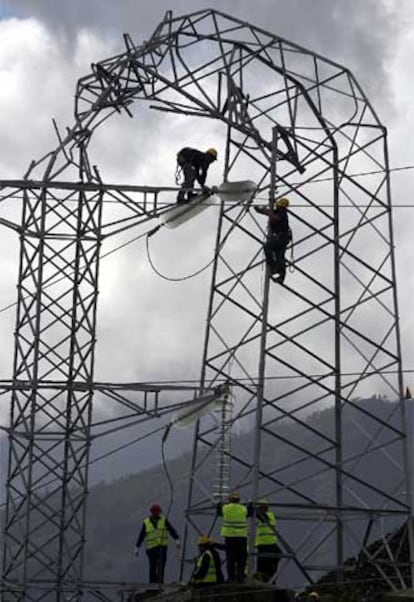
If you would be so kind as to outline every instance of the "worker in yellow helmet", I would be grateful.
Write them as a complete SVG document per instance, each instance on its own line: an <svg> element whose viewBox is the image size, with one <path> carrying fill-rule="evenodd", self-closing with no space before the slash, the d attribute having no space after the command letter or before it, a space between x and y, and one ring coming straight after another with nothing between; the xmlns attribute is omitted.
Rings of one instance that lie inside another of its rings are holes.
<svg viewBox="0 0 414 602"><path fill-rule="evenodd" d="M281 551L277 543L276 522L275 514L269 508L269 502L265 499L259 500L255 514L256 518L256 534L255 545L257 549L257 572L264 581L269 581L272 577L276 573L281 556Z"/></svg>
<svg viewBox="0 0 414 602"><path fill-rule="evenodd" d="M189 582L196 587L204 587L224 582L224 579L221 567L221 559L216 549L217 547L222 548L224 547L207 536L201 535L198 541L199 555L196 561L195 569Z"/></svg>
<svg viewBox="0 0 414 602"><path fill-rule="evenodd" d="M182 172L184 179L177 197L177 203L185 203L191 201L197 194L193 189L195 182L199 184L205 194L209 194L209 189L205 185L208 168L217 158L218 154L216 148L209 148L206 152L202 152L196 149L188 147L184 147L177 153L177 161L176 180L177 185Z"/></svg>
<svg viewBox="0 0 414 602"><path fill-rule="evenodd" d="M224 504L219 503L217 507L218 516L222 517L221 535L225 538L226 559L227 563L228 581L241 583L244 581L247 558L247 539L248 533L247 518L253 515L253 508L251 504L247 505L240 503L240 493L236 491L232 491L229 496L228 503Z"/></svg>
<svg viewBox="0 0 414 602"><path fill-rule="evenodd" d="M264 245L264 251L267 264L272 275L279 274L275 281L283 285L286 273L286 264L285 255L286 249L292 239L292 234L289 225L288 212L289 200L284 197L277 200L272 209L265 207L254 207L255 211L261 214L267 215L269 219L267 239Z"/></svg>
<svg viewBox="0 0 414 602"><path fill-rule="evenodd" d="M299 602L319 602L320 598L320 596L318 592L313 590L306 590L302 592L301 592L295 596L295 599Z"/></svg>

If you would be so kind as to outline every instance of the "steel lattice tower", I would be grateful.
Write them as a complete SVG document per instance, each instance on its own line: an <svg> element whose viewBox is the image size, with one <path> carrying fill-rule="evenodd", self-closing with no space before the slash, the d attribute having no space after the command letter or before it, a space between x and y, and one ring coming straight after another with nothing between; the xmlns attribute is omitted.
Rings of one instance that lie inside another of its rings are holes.
<svg viewBox="0 0 414 602"><path fill-rule="evenodd" d="M262 248L267 223L244 204L221 204L200 389L205 392L223 381L231 384L234 398L229 431L254 425L255 437L250 450L229 449L234 477L247 500L267 495L281 520L301 521L301 536L282 543L301 579L312 581L335 552L334 566L342 567L347 552L359 548L377 572L397 588L401 586L399 559L391 554L386 568L367 553L367 544L379 525L400 524L410 516L407 474L400 349L386 132L356 80L346 68L265 31L216 11L207 10L177 18L167 15L149 40L138 47L125 35L126 52L93 65L92 73L77 82L74 124L52 152L33 164L22 182L3 182L3 200L23 194L22 223L9 225L21 234L15 354L12 393L3 583L10 596L38 600L54 594L57 600L81 594L89 449L93 427L92 402L96 390L117 402L126 422L142 415L142 420L169 409L157 400L161 387L101 385L93 380L100 247L103 240L133 226L144 231L160 213L159 198L165 188L104 185L88 157L88 147L96 128L114 113L131 113L131 104L140 98L162 112L214 120L226 133L225 179L254 179L258 184L257 201L266 204L285 194L291 201L291 223L294 233L294 255L285 287L274 285L264 267ZM215 523L213 499L206 493L209 463L226 434L204 417L196 428L187 512L187 537ZM362 399L377 390L391 399L385 415L378 416ZM369 471L372 462L387 462L396 471L393 482L375 481ZM364 433L366 445L353 449L352 428ZM117 213L105 213L103 201L109 198L118 202ZM52 475L53 481L48 497L40 492ZM324 420L324 409L333 408L333 419Z"/></svg>

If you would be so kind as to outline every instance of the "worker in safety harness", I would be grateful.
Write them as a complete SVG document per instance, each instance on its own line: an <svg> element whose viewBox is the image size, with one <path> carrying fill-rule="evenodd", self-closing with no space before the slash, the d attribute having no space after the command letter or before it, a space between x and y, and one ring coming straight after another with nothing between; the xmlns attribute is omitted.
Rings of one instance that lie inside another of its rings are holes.
<svg viewBox="0 0 414 602"><path fill-rule="evenodd" d="M204 192L208 194L209 188L205 187L205 183L209 166L217 159L217 150L213 148L209 148L206 152L202 152L196 149L185 147L178 152L177 157L176 184L179 180L182 172L184 179L177 197L177 203L184 203L189 202L198 195L192 190L196 181L199 184Z"/></svg>
<svg viewBox="0 0 414 602"><path fill-rule="evenodd" d="M257 549L257 572L259 577L265 581L269 581L272 577L276 573L281 556L281 551L277 543L278 540L276 532L276 519L274 513L269 510L267 499L260 499L255 513L256 519L256 534L255 545Z"/></svg>
<svg viewBox="0 0 414 602"><path fill-rule="evenodd" d="M275 281L283 285L286 273L286 264L285 255L286 249L292 239L292 234L289 225L288 212L289 200L286 198L280 198L275 204L273 209L262 207L254 207L255 211L261 214L267 215L269 219L269 223L267 239L264 245L264 251L267 264L272 275L279 274Z"/></svg>
<svg viewBox="0 0 414 602"><path fill-rule="evenodd" d="M139 556L139 548L145 539L146 545L146 549L149 561L149 583L163 583L164 579L164 573L167 556L169 534L174 539L178 548L180 547L179 535L166 517L161 514L161 506L157 503L150 505L150 516L144 519L140 533L135 546L135 556Z"/></svg>
<svg viewBox="0 0 414 602"><path fill-rule="evenodd" d="M225 542L228 582L244 582L247 557L247 539L248 533L247 518L253 515L253 505L240 504L240 492L233 491L229 496L229 501L225 504L218 503L217 508L217 514L222 517L221 535L225 538Z"/></svg>
<svg viewBox="0 0 414 602"><path fill-rule="evenodd" d="M190 580L190 584L199 587L203 587L219 583L223 583L224 579L221 567L221 560L216 548L223 548L222 544L218 544L208 537L203 535L198 540L199 555L197 559L195 568Z"/></svg>

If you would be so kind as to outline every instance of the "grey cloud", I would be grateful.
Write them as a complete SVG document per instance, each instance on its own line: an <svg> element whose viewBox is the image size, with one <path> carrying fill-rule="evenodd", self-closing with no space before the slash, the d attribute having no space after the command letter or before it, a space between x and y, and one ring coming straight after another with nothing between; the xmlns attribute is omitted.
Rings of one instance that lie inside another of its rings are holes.
<svg viewBox="0 0 414 602"><path fill-rule="evenodd" d="M332 2L332 0L292 0L288 3L284 0L262 0L253 3L249 0L210 0L209 7L229 14L270 31L282 37L295 42L349 67L371 95L384 94L389 95L385 73L388 63L396 47L395 40L404 21L405 8L409 8L406 1L389 3L384 0L352 0ZM68 38L81 26L102 31L108 35L121 37L121 32L129 32L138 43L150 35L165 13L171 6L170 0L153 0L150 5L133 0L124 0L115 3L109 0L73 0L69 2L57 2L53 0L15 0L13 6L17 14L22 17L33 16L64 32ZM179 0L174 3L174 14L178 15L192 12L206 8L203 0Z"/></svg>
<svg viewBox="0 0 414 602"><path fill-rule="evenodd" d="M397 35L402 20L394 11L386 11L384 3L367 0L363 3L353 0L333 3L329 0L292 0L289 4L280 0L253 3L249 0L220 3L214 0L210 6L268 30L320 53L347 66L355 73L364 89L368 88L369 95L377 97L390 91L386 69L395 45L387 43ZM134 274L132 284L126 279L131 299L123 312L117 312L109 299L100 316L101 325L110 314L111 318L100 331L99 367L101 374L110 372L112 358L105 355L115 342L118 349L126 349L112 368L115 373L131 374L139 367L139 374L148 378L155 360L156 372L197 377L199 357L189 357L194 349L201 353L199 342L202 338L205 291L201 291L197 279L190 284L186 295L180 292L181 298L191 298L191 309L172 294L174 286L159 282L148 284L148 296L142 294L142 279ZM15 0L14 5L20 16L34 16L43 20L53 29L62 30L69 41L80 27L89 27L96 30L103 37L118 38L122 46L121 32L129 31L137 43L148 37L171 4L163 0L154 0L149 11L147 4L126 0L117 3L94 0L58 3L51 0ZM119 138L106 151L97 139L97 154L102 172L106 176L105 162L118 180L127 173L133 175L138 148L154 152L154 138L160 138L155 118L144 123L135 109L136 119L132 121L123 116L123 126L118 132ZM180 261L184 247L180 235L164 243L171 264L163 262L163 252L157 248L157 240L153 246L154 256L165 271L174 275L185 271ZM169 331L164 321L158 319L166 309L168 321L174 326L186 328L181 354L175 345L168 346L164 338L175 343L178 338L176 331ZM199 0L175 2L174 14L182 14L204 8ZM130 152L119 161L114 161L115 153L120 160L129 127L135 131L130 136ZM172 184L173 168L172 162L156 177L169 179L168 184ZM134 262L145 261L144 251L141 247L129 261L133 272ZM123 329L120 325L125 315L144 316L142 321L137 317ZM191 241L191 251L208 243L204 240ZM145 311L149 306L153 310L151 323L145 320ZM151 342L153 346L148 357L142 358L142 348L149 348ZM107 142L112 128L101 128L107 131L107 136L103 135L103 142ZM170 138L164 128L164 145L176 143L166 141ZM204 257L200 257L199 265L204 264ZM108 57L113 53L108 47ZM99 55L96 60L107 58ZM120 294L119 289L113 299Z"/></svg>

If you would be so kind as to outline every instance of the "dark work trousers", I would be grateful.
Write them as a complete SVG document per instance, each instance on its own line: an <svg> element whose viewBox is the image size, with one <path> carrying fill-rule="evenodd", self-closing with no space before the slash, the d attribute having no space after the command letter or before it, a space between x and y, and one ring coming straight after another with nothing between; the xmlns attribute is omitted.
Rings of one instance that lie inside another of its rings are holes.
<svg viewBox="0 0 414 602"><path fill-rule="evenodd" d="M286 266L285 255L286 249L291 239L290 234L281 232L283 233L271 234L264 245L264 251L267 265L268 265L272 273L278 273L282 281L285 277L286 271Z"/></svg>
<svg viewBox="0 0 414 602"><path fill-rule="evenodd" d="M167 546L157 546L147 550L147 553L149 561L149 583L164 583L164 572L167 556Z"/></svg>
<svg viewBox="0 0 414 602"><path fill-rule="evenodd" d="M281 550L277 544L271 544L269 545L263 545L257 546L257 572L262 574L266 581L270 580L272 576L276 573L280 559L281 555Z"/></svg>
<svg viewBox="0 0 414 602"><path fill-rule="evenodd" d="M182 203L190 201L196 194L192 190L197 177L197 171L195 167L191 164L187 162L180 162L179 160L179 164L182 169L183 173L184 179L183 183L177 197L177 202Z"/></svg>
<svg viewBox="0 0 414 602"><path fill-rule="evenodd" d="M245 578L245 573L247 558L247 537L226 537L225 539L228 580L230 582L237 582L242 583Z"/></svg>

